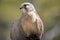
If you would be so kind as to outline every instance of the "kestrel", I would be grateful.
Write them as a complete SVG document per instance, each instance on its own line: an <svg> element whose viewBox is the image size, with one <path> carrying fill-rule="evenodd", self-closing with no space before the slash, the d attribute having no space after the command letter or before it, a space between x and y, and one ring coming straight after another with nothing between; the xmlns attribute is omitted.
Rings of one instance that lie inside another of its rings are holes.
<svg viewBox="0 0 60 40"><path fill-rule="evenodd" d="M23 3L22 3L20 7L21 10L22 8L22 14L20 18L18 19L11 25L12 27L10 34L11 40L41 40L44 30L43 22L42 21L35 9L33 5L31 3L27 2Z"/></svg>

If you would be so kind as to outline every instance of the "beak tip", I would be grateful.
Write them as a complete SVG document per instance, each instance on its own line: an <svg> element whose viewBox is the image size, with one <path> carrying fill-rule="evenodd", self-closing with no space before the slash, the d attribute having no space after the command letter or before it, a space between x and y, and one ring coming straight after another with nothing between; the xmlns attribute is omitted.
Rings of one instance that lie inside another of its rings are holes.
<svg viewBox="0 0 60 40"><path fill-rule="evenodd" d="M20 9L22 9L21 7Z"/></svg>
<svg viewBox="0 0 60 40"><path fill-rule="evenodd" d="M20 7L21 10L23 7Z"/></svg>

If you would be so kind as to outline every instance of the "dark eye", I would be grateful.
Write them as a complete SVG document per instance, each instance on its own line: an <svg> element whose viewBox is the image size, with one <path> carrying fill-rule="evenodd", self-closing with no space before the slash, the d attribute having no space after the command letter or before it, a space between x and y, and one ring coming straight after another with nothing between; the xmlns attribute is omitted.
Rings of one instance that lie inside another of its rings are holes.
<svg viewBox="0 0 60 40"><path fill-rule="evenodd" d="M25 4L24 6L26 6Z"/></svg>
<svg viewBox="0 0 60 40"><path fill-rule="evenodd" d="M28 4L23 5L26 6L30 4Z"/></svg>

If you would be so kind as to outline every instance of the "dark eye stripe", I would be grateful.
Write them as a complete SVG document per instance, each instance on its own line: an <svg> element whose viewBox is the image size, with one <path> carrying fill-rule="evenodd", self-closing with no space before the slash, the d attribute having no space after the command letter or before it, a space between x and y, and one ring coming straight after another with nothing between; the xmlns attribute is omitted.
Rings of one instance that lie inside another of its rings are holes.
<svg viewBox="0 0 60 40"><path fill-rule="evenodd" d="M30 4L28 4L23 5L26 6Z"/></svg>
<svg viewBox="0 0 60 40"><path fill-rule="evenodd" d="M26 6L25 4L24 6Z"/></svg>

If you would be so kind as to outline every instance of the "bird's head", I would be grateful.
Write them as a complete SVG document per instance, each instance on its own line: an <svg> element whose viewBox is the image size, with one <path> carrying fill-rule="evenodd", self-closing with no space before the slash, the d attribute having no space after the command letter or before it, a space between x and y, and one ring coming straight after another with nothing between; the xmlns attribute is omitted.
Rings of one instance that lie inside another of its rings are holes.
<svg viewBox="0 0 60 40"><path fill-rule="evenodd" d="M23 9L23 11L28 12L35 11L35 10L34 6L30 3L28 2L23 3L21 4L20 9Z"/></svg>

